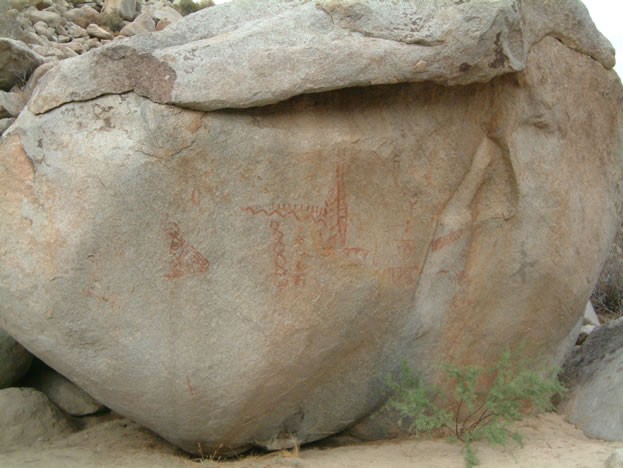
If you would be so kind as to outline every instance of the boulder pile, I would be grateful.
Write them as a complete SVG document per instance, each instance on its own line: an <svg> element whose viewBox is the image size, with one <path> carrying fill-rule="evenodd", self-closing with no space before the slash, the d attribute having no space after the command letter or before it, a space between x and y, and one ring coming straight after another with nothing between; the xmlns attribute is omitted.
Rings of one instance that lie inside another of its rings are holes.
<svg viewBox="0 0 623 468"><path fill-rule="evenodd" d="M169 0L148 0L144 2L133 0L98 0L94 2L81 1L69 2L65 0L42 0L30 2L13 1L3 7L0 2L0 135L11 125L31 96L23 89L33 71L43 64L53 64L65 59L77 56L113 41L122 40L135 35L161 30L180 20L182 16ZM31 81L31 88L37 83Z"/></svg>
<svg viewBox="0 0 623 468"><path fill-rule="evenodd" d="M351 0L237 0L192 14L158 31L114 41L58 63L37 79L22 111L0 139L0 324L25 347L111 409L150 428L188 452L232 454L257 446L273 450L317 440L349 428L370 434L383 432L385 422L369 418L389 397L385 378L406 360L428 380L434 380L440 361L492 366L503 348L528 342L532 356L560 364L576 339L569 336L580 319L621 220L623 196L623 86L613 70L614 52L579 1L493 0L484 2ZM95 16L81 22L76 15L47 10L35 23L53 39L61 35L52 18L62 17L86 31L85 44L107 41ZM47 61L42 48L32 60Z"/></svg>

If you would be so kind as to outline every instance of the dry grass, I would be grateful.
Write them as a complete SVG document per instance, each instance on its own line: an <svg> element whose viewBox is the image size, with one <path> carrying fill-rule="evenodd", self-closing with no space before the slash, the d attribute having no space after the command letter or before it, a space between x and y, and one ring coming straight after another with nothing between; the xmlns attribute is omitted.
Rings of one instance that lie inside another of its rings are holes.
<svg viewBox="0 0 623 468"><path fill-rule="evenodd" d="M602 323L619 318L623 316L623 230L621 228L610 253L605 263L596 286L592 294L591 299L594 308Z"/></svg>

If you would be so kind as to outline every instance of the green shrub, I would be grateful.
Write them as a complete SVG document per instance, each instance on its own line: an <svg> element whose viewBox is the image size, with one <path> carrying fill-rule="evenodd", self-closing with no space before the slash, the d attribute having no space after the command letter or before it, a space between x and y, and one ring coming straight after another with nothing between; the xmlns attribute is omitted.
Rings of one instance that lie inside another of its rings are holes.
<svg viewBox="0 0 623 468"><path fill-rule="evenodd" d="M443 387L445 391L427 385L407 365L403 365L398 382L388 378L388 384L394 392L387 404L388 408L397 410L400 415L399 423L411 433L418 435L428 435L437 430L446 430L452 440L464 442L466 467L470 468L479 462L471 442L485 440L490 444L506 445L510 438L522 446L521 434L509 428L509 422L523 419L522 407L530 405L541 411L552 410L552 397L565 391L557 376L558 370L528 370L533 367L508 350L503 352L494 368L486 370L476 366L459 366L447 363L443 365L445 380ZM483 381L493 382L482 390L478 384ZM404 426L405 421L409 421L408 427Z"/></svg>
<svg viewBox="0 0 623 468"><path fill-rule="evenodd" d="M451 424L452 418L450 412L443 407L439 407L437 402L441 394L440 389L425 384L421 376L416 373L403 361L398 380L394 381L391 376L387 376L387 384L393 391L392 397L387 403L387 407L398 411L400 415L399 424L407 429L409 433L421 436L429 436L436 430Z"/></svg>
<svg viewBox="0 0 623 468"><path fill-rule="evenodd" d="M117 10L114 10L104 15L102 25L107 28L111 32L118 32L122 29L124 25L124 21L120 14Z"/></svg>
<svg viewBox="0 0 623 468"><path fill-rule="evenodd" d="M174 5L177 10L184 16L195 12L205 8L213 6L214 4L212 0L202 0L198 3L196 3L192 0L180 0L180 2Z"/></svg>

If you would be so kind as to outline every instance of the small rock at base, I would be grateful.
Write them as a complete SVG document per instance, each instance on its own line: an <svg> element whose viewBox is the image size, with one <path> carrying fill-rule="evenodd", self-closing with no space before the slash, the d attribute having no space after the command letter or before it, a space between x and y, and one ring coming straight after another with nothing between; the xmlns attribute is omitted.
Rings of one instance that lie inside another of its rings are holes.
<svg viewBox="0 0 623 468"><path fill-rule="evenodd" d="M37 360L30 371L24 384L32 387L45 394L51 401L68 414L75 416L86 416L106 409L106 407L98 402L82 389L65 377L43 363Z"/></svg>
<svg viewBox="0 0 623 468"><path fill-rule="evenodd" d="M6 118L4 119L0 119L0 136L5 131L13 124L16 119L14 118Z"/></svg>
<svg viewBox="0 0 623 468"><path fill-rule="evenodd" d="M87 49L89 50L93 48L96 48L101 46L101 44L97 38L92 38L88 40L86 44L87 45Z"/></svg>
<svg viewBox="0 0 623 468"><path fill-rule="evenodd" d="M29 445L39 441L56 440L63 438L76 431L72 421L42 393L30 388L8 388L0 391L0 421L2 421L2 431L0 431L0 449L5 449L11 447Z"/></svg>
<svg viewBox="0 0 623 468"><path fill-rule="evenodd" d="M69 31L72 37L77 39L79 38L85 37L89 36L85 29L76 24L72 24L70 28L67 28Z"/></svg>
<svg viewBox="0 0 623 468"><path fill-rule="evenodd" d="M593 307L591 302L589 301L586 306L586 308L584 314L584 325L590 325L598 326L602 325Z"/></svg>
<svg viewBox="0 0 623 468"><path fill-rule="evenodd" d="M0 91L0 118L17 117L24 107L25 103L22 97L17 93L10 92Z"/></svg>
<svg viewBox="0 0 623 468"><path fill-rule="evenodd" d="M623 448L615 449L605 462L605 468L623 468Z"/></svg>
<svg viewBox="0 0 623 468"><path fill-rule="evenodd" d="M101 39L107 39L109 40L113 38L113 35L107 31L100 27L95 24L91 24L87 26L86 31L90 36Z"/></svg>
<svg viewBox="0 0 623 468"><path fill-rule="evenodd" d="M150 15L146 13L141 13L133 22L125 26L121 29L120 34L127 36L133 36L138 34L151 32L155 31L155 25L154 21Z"/></svg>
<svg viewBox="0 0 623 468"><path fill-rule="evenodd" d="M34 24L34 28L37 34L41 36L48 37L48 27L46 23L41 21L38 22Z"/></svg>

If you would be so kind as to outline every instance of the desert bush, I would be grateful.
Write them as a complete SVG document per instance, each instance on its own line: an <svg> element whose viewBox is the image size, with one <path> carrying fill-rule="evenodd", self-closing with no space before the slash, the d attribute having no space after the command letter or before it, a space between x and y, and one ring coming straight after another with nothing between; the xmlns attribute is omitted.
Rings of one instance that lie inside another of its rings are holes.
<svg viewBox="0 0 623 468"><path fill-rule="evenodd" d="M439 388L426 384L421 376L413 371L406 362L403 362L397 381L388 376L386 383L393 393L391 398L387 403L387 408L396 410L399 414L399 424L410 433L420 436L430 436L434 431L450 425L452 421L451 413L446 409L438 405L442 393Z"/></svg>
<svg viewBox="0 0 623 468"><path fill-rule="evenodd" d="M111 32L119 32L123 27L124 21L120 14L117 10L114 10L104 15L102 25L107 28Z"/></svg>
<svg viewBox="0 0 623 468"><path fill-rule="evenodd" d="M510 439L522 445L521 435L510 428L509 422L522 420L522 407L531 407L540 411L553 410L552 397L564 393L565 389L557 378L558 370L534 370L533 363L520 360L518 354L507 349L502 353L494 368L486 370L477 366L460 366L449 363L443 364L444 382L442 388L429 386L405 364L397 381L388 377L388 384L394 392L387 404L387 408L397 410L400 416L399 423L404 426L405 421L409 422L407 429L410 433L421 436L441 431L449 435L450 439L464 443L465 463L468 468L478 464L478 459L472 442L485 440L490 444L506 446ZM484 381L493 383L482 388L479 384Z"/></svg>
<svg viewBox="0 0 623 468"><path fill-rule="evenodd" d="M178 4L174 5L177 10L184 16L195 12L208 7L214 6L213 0L202 0L198 3L196 3L192 0L181 0Z"/></svg>
<svg viewBox="0 0 623 468"><path fill-rule="evenodd" d="M601 272L597 283L591 297L591 301L597 314L603 322L619 318L623 316L623 231L620 231Z"/></svg>

